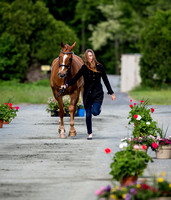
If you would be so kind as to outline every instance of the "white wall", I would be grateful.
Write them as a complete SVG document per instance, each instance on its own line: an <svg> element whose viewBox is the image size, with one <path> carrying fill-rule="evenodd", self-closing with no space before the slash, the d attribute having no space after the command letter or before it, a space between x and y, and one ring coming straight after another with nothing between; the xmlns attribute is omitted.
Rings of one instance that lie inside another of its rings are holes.
<svg viewBox="0 0 171 200"><path fill-rule="evenodd" d="M139 64L140 58L140 54L123 54L121 58L121 92L127 92L133 89L134 87L139 85L141 81L140 74L140 68Z"/></svg>

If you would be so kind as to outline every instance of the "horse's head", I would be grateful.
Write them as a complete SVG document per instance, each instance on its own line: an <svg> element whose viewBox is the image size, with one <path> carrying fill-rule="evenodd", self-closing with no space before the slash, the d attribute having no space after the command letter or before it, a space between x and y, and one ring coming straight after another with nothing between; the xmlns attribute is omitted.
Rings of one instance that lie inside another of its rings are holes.
<svg viewBox="0 0 171 200"><path fill-rule="evenodd" d="M72 50L75 46L76 42L73 42L75 43L71 46L67 45L69 44L64 45L62 41L61 43L61 47L62 49L59 56L59 67L58 76L61 78L65 78L68 72L68 71L70 68L72 61L72 54L73 54Z"/></svg>

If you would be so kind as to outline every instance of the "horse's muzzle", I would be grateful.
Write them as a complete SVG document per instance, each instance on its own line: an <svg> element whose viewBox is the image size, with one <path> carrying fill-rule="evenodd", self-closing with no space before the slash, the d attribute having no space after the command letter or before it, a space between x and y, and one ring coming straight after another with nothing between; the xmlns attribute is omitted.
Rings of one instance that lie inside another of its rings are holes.
<svg viewBox="0 0 171 200"><path fill-rule="evenodd" d="M62 74L60 73L56 74L60 77L58 78L65 78L67 74L67 73Z"/></svg>

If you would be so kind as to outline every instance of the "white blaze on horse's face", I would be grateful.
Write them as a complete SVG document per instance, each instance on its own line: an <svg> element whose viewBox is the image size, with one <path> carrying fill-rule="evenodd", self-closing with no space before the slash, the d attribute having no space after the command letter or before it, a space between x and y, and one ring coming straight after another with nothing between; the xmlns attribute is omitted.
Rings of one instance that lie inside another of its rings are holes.
<svg viewBox="0 0 171 200"><path fill-rule="evenodd" d="M65 54L63 58L63 62L62 65L65 65L65 61L68 56L68 55ZM63 66L61 70L63 71L65 67Z"/></svg>
<svg viewBox="0 0 171 200"><path fill-rule="evenodd" d="M65 78L67 74L67 68L68 70L67 66L69 65L69 58L67 54L64 54L64 55L60 57L60 61L59 66L58 76L61 78Z"/></svg>

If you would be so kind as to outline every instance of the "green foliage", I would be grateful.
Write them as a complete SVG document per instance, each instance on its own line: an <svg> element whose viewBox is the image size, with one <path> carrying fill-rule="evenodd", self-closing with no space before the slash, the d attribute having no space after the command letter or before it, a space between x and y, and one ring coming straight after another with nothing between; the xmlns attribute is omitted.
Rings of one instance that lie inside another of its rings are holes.
<svg viewBox="0 0 171 200"><path fill-rule="evenodd" d="M114 155L113 160L113 161L110 166L111 167L111 171L110 174L111 174L113 179L119 181L124 178L131 175L134 176L138 175L142 175L149 161L153 162L153 161L149 155L145 152L137 150L133 150L131 146L130 146L125 149L126 150L119 151Z"/></svg>
<svg viewBox="0 0 171 200"><path fill-rule="evenodd" d="M142 81L142 85L145 86L158 87L162 84L164 84L171 83L171 57L170 59L171 51L171 47L170 49L171 43L170 31L171 27L171 10L166 11L162 11L160 10L156 12L155 16L151 17L148 24L147 25L143 30L141 34L140 47L141 47L142 57L140 62L141 68L141 72L140 70Z"/></svg>
<svg viewBox="0 0 171 200"><path fill-rule="evenodd" d="M15 46L15 37L12 36L7 33L3 33L1 37L0 38L0 79L12 79L13 77L17 78L16 70L17 69L13 67L17 64L18 60L19 62L20 55L17 51L17 48Z"/></svg>
<svg viewBox="0 0 171 200"><path fill-rule="evenodd" d="M79 47L79 41L74 31L69 28L64 22L60 21L56 21L52 15L49 12L48 8L46 8L44 3L38 0L34 3L28 0L19 1L21 0L16 0L9 4L1 2L0 5L0 18L2 22L0 26L0 38L4 32L9 34L13 38L13 46L17 53L17 59L19 56L19 59L12 63L12 65L8 73L12 73L11 68L15 69L16 74L14 77L21 79L25 79L28 68L35 63L39 65L44 64L51 64L54 59L58 56L60 48L61 41L70 45L77 41L77 44L74 50L77 54ZM6 69L8 66L7 64L2 67ZM8 74L4 76L10 79ZM9 53L11 57L14 54Z"/></svg>
<svg viewBox="0 0 171 200"><path fill-rule="evenodd" d="M132 104L130 105L131 109L127 118L131 120L127 123L130 124L134 124L133 133L132 133L134 138L143 137L149 136L149 135L153 136L157 136L157 132L158 134L161 130L161 129L157 127L157 122L152 119L151 114L152 112L153 114L154 110L153 108L150 109L146 106L148 105L147 102L141 101L140 104L132 105Z"/></svg>

